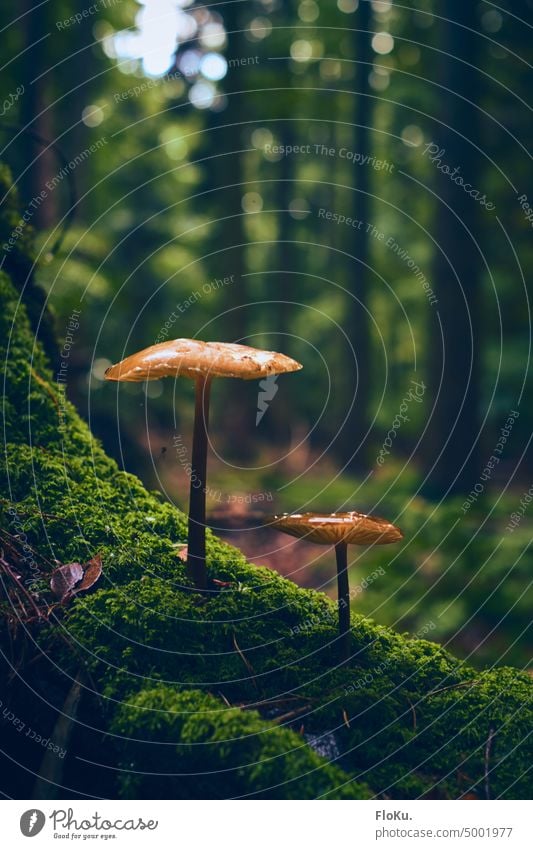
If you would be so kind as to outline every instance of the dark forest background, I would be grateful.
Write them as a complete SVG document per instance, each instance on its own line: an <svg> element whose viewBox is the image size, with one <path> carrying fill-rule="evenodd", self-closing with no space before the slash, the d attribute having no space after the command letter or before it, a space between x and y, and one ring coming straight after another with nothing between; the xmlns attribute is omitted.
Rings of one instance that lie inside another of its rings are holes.
<svg viewBox="0 0 533 849"><path fill-rule="evenodd" d="M57 371L68 344L67 392L110 454L181 508L187 504L188 476L179 445L191 443L193 388L184 380L111 386L102 379L108 365L167 336L234 341L281 351L303 362L303 372L279 378L277 392L257 426L259 388L256 382L219 381L214 388L209 502L213 527L258 562L270 564L300 583L333 592L333 560L324 550L290 544L256 528L262 516L280 510L357 509L384 515L404 528L402 549L352 553L357 609L400 629L425 632L476 662L527 664L531 653L532 397L529 281L532 259L531 117L532 2L438 2L237 0L213 4L98 0L91 7L64 0L35 4L27 0L18 10L4 3L1 159L11 167L26 217L24 226L37 234L40 255L22 293ZM386 573L377 580L364 580L380 566ZM6 251L4 269L16 260Z"/></svg>

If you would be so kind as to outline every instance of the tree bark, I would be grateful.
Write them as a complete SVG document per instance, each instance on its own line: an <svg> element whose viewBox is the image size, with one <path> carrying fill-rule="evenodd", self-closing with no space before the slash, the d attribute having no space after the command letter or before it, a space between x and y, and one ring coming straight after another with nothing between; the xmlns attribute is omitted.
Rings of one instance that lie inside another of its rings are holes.
<svg viewBox="0 0 533 849"><path fill-rule="evenodd" d="M428 400L433 406L423 450L426 477L425 490L427 495L440 498L447 493L468 493L478 479L480 470L479 367L482 338L482 323L480 319L480 298L481 254L473 239L479 240L481 217L491 215L445 172L447 166L475 189L484 192L480 167L482 143L479 112L468 100L479 104L482 96L481 76L476 70L479 38L474 31L478 28L475 4L454 0L440 5L442 42L440 82L449 91L440 91L438 117L442 123L435 125L433 183L437 198L433 231L437 244L433 265L433 288L439 302L432 313L429 335Z"/></svg>
<svg viewBox="0 0 533 849"><path fill-rule="evenodd" d="M350 276L346 308L346 330L354 351L348 355L356 360L347 371L344 380L343 394L348 408L354 402L341 434L341 458L351 471L362 471L366 469L367 451L365 439L369 426L371 354L369 318L365 308L368 304L369 275L367 266L369 262L369 243L365 224L370 222L371 211L369 169L364 167L351 169L355 177L352 216L363 222L363 227L353 230L353 239L348 249L356 259L349 268ZM369 154L370 134L373 110L368 81L372 59L371 38L372 14L370 2L360 2L354 21L353 51L356 62L355 68L353 120L354 124L353 141L354 150L362 154Z"/></svg>
<svg viewBox="0 0 533 849"><path fill-rule="evenodd" d="M217 263L222 264L222 273L216 273L217 278L233 275L235 281L225 289L225 297L220 311L229 310L224 317L224 326L227 330L227 341L246 344L249 325L249 312L244 306L248 301L245 252L247 240L242 199L246 191L243 154L237 152L244 147L243 131L245 119L244 94L235 92L242 92L246 85L246 64L243 69L238 63L247 55L248 46L243 34L242 4L230 3L223 9L224 25L227 31L228 45L227 51L228 73L224 80L224 88L227 94L227 107L215 116L214 142L219 146L220 156L216 159L215 174L215 184L219 189L216 194L219 203L218 244L224 251L217 255ZM241 380L228 381L224 422L229 438L226 446L234 460L245 460L251 456L250 433L249 423L255 418L255 408L248 411L249 395Z"/></svg>
<svg viewBox="0 0 533 849"><path fill-rule="evenodd" d="M20 122L23 128L31 130L43 138L54 141L54 130L51 111L47 107L47 66L46 45L48 32L47 13L48 3L35 4L30 0L26 0L21 24L23 28L24 45L27 51L20 60L19 71L24 90L21 102ZM45 149L27 134L22 133L18 142L23 154L22 169L28 168L20 182L20 193L25 207L46 190L46 183L53 174L55 161L53 150ZM55 219L55 199L53 193L48 192L45 202L38 205L32 217L32 225L38 229L51 227Z"/></svg>

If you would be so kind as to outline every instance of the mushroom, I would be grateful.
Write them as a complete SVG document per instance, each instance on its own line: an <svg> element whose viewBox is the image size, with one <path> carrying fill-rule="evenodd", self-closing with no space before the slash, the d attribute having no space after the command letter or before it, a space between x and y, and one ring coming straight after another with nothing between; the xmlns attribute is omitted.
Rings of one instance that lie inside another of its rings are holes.
<svg viewBox="0 0 533 849"><path fill-rule="evenodd" d="M272 526L292 536L305 539L316 544L331 545L335 547L337 571L340 653L341 661L346 661L350 656L350 599L347 554L348 544L367 545L394 543L402 539L403 535L399 528L382 518L357 512L284 514L274 517L271 521Z"/></svg>
<svg viewBox="0 0 533 849"><path fill-rule="evenodd" d="M176 339L154 345L128 357L119 363L108 368L105 373L106 380L140 382L168 377L186 377L195 381L195 411L190 486L187 569L197 589L206 590L208 582L205 562L206 482L209 406L211 382L213 377L238 378L249 380L262 378L275 374L300 370L303 365L282 354L238 344L199 341L194 339Z"/></svg>

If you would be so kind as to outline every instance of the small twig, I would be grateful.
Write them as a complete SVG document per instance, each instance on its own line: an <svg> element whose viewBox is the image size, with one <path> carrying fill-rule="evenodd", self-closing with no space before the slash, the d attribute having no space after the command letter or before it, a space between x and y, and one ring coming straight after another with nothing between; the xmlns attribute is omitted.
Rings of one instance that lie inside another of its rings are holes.
<svg viewBox="0 0 533 849"><path fill-rule="evenodd" d="M317 702L321 701L320 699L296 695L291 695L293 696L282 697L274 699L268 699L244 703L237 703L236 706L243 710L249 710L272 707L279 705L290 703L296 701Z"/></svg>
<svg viewBox="0 0 533 849"><path fill-rule="evenodd" d="M17 546L20 546L20 542L17 536L10 533L1 528L0 529L0 535L3 539L2 545L5 545L10 551L11 555L19 561L23 561L24 560ZM31 546L25 540L25 545L30 549L33 557L41 560L54 569L54 564L50 562L47 558ZM38 513L35 515L47 515Z"/></svg>
<svg viewBox="0 0 533 849"><path fill-rule="evenodd" d="M40 510L35 510L31 511L26 509L22 510L17 508L16 512L19 516L26 517L41 517L53 519L57 519L63 521L69 521L69 517L58 516L54 514L47 513ZM8 505L12 505L14 503L10 500L5 498L0 498L0 503ZM70 521L75 521L75 519L71 518Z"/></svg>
<svg viewBox="0 0 533 849"><path fill-rule="evenodd" d="M255 676L255 671L252 665L245 656L239 646L237 642L236 636L237 635L233 634L233 643L236 650L240 656L250 674L253 683L256 689L259 689L257 683Z"/></svg>
<svg viewBox="0 0 533 849"><path fill-rule="evenodd" d="M273 719L271 720L276 724L282 724L291 720L298 717L302 713L310 709L311 705L307 704L302 706Z"/></svg>
<svg viewBox="0 0 533 849"><path fill-rule="evenodd" d="M66 753L77 720L78 708L82 693L82 681L83 673L79 671L67 695L61 712L54 726L51 736L55 744ZM54 755L49 748L44 755L34 788L33 799L46 799L57 798L59 790L62 786L64 773L64 762Z"/></svg>
<svg viewBox="0 0 533 849"><path fill-rule="evenodd" d="M60 406L58 400L47 382L37 374L33 368L31 368L31 373L33 377L36 381L47 393L51 398L56 407L59 416L61 417L61 411Z"/></svg>
<svg viewBox="0 0 533 849"><path fill-rule="evenodd" d="M416 731L417 729L417 717L415 708L409 697L409 696L406 695L407 700L409 703L413 717L413 730Z"/></svg>
<svg viewBox="0 0 533 849"><path fill-rule="evenodd" d="M31 659L24 664L26 669L27 668L28 668L45 659L46 659L46 655L42 653L37 653L39 654L34 655Z"/></svg>
<svg viewBox="0 0 533 849"><path fill-rule="evenodd" d="M472 681L462 682L437 689L431 691L426 694L426 698L427 697L443 692L458 688L472 686L475 684L479 683L480 679L475 679Z"/></svg>
<svg viewBox="0 0 533 849"><path fill-rule="evenodd" d="M491 749L496 732L492 724L489 729L489 733L485 747L484 760L484 775L485 797L488 801L491 798L490 793L490 780L489 776L490 770L489 768L490 762Z"/></svg>
<svg viewBox="0 0 533 849"><path fill-rule="evenodd" d="M0 557L0 564L9 577L15 582L20 592L22 592L36 613L39 619L43 616L42 612L37 605L31 594L23 584L7 562L3 557ZM24 607L19 598L19 602L24 609Z"/></svg>

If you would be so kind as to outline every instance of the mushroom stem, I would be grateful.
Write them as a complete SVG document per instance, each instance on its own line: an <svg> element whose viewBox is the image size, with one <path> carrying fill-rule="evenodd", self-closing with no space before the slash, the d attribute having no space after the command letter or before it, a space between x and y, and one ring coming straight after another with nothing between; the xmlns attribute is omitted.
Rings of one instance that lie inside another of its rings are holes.
<svg viewBox="0 0 533 849"><path fill-rule="evenodd" d="M196 379L195 392L195 413L193 437L189 508L187 570L197 589L203 590L207 589L208 582L206 564L205 530L206 526L206 488L209 406L211 382L211 377L200 376Z"/></svg>
<svg viewBox="0 0 533 849"><path fill-rule="evenodd" d="M347 553L347 544L344 542L340 542L335 545L337 572L338 600L339 624L339 652L341 661L344 662L348 660L351 652L350 645L350 600L348 570Z"/></svg>

